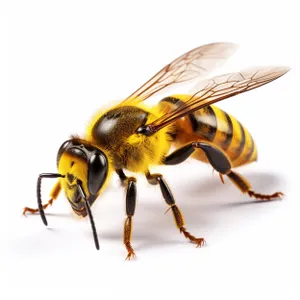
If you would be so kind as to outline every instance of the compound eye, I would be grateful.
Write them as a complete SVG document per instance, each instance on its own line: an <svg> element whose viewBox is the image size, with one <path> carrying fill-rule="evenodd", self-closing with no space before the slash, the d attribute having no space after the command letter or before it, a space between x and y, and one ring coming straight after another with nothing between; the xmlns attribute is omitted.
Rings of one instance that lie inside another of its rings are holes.
<svg viewBox="0 0 300 300"><path fill-rule="evenodd" d="M57 166L59 165L59 161L60 161L62 155L68 147L70 145L71 141L69 140L68 140L64 142L59 149L57 156Z"/></svg>
<svg viewBox="0 0 300 300"><path fill-rule="evenodd" d="M103 185L106 179L108 171L108 162L106 156L102 152L94 154L91 158L90 158L88 166L88 189L91 195L97 195L97 194Z"/></svg>

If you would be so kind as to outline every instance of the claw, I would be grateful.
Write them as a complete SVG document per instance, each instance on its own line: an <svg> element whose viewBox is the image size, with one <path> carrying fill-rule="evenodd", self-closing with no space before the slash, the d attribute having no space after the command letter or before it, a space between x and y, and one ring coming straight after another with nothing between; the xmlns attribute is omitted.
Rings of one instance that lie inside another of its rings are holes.
<svg viewBox="0 0 300 300"><path fill-rule="evenodd" d="M34 209L27 207L26 206L23 210L23 215L26 216L26 212L29 212L33 214L38 212L38 209Z"/></svg>
<svg viewBox="0 0 300 300"><path fill-rule="evenodd" d="M285 194L281 192L277 192L279 193L276 193L278 198L281 200L282 200L285 195Z"/></svg>
<svg viewBox="0 0 300 300"><path fill-rule="evenodd" d="M203 238L197 238L195 241L196 245L197 244L196 248L203 247L206 243L205 239Z"/></svg>
<svg viewBox="0 0 300 300"><path fill-rule="evenodd" d="M129 261L135 258L136 256L134 252L128 252L128 254L125 260L128 260Z"/></svg>
<svg viewBox="0 0 300 300"><path fill-rule="evenodd" d="M30 212L30 213L34 214L40 211L38 210L40 209L34 209L27 207L26 206L23 210L23 215L26 216L26 212ZM48 202L47 204L43 205L43 209L45 210L48 206L52 206L54 200L52 197Z"/></svg>
<svg viewBox="0 0 300 300"><path fill-rule="evenodd" d="M197 248L200 247L204 246L206 243L205 239L203 238L197 238L189 233L186 229L186 228L182 226L180 229L180 232L183 233L186 238L187 238L193 243L197 244L196 246Z"/></svg>

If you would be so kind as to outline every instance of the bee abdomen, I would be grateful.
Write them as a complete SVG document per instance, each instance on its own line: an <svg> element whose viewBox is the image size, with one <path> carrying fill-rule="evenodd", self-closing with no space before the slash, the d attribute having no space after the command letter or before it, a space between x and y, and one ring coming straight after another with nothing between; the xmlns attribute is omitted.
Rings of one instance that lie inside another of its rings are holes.
<svg viewBox="0 0 300 300"><path fill-rule="evenodd" d="M175 143L184 144L198 140L206 140L216 145L225 152L230 159L233 167L235 167L249 163L257 159L257 151L255 143L251 135L243 125L233 117L217 107L213 105L211 105L192 113L176 122L176 134ZM178 96L165 98L161 101L162 105L166 102L169 105L182 105L187 95L182 95ZM195 153L193 157L202 161L206 161L203 153Z"/></svg>
<svg viewBox="0 0 300 300"><path fill-rule="evenodd" d="M252 137L246 128L238 121L232 116L215 106L211 106L212 111L213 110L217 120L217 127L216 134L212 142L214 143L223 149L229 157L233 166L236 167L253 161L257 159L257 151L255 143Z"/></svg>

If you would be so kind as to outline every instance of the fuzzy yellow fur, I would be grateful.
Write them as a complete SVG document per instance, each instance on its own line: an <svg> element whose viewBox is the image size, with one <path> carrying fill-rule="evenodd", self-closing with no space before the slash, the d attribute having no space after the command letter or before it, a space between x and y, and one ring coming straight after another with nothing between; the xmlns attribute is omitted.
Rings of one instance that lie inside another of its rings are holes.
<svg viewBox="0 0 300 300"><path fill-rule="evenodd" d="M118 155L123 158L126 151L128 158L126 168L130 171L140 173L145 173L151 165L158 165L162 163L162 159L168 152L171 146L171 141L169 135L166 133L171 131L172 127L168 126L153 135L148 137L142 134L138 134L134 133L130 136L122 141L122 145L118 151ZM97 121L109 110L103 110L96 113L87 127L86 132L86 140L97 146L97 142L92 135L92 131ZM149 113L147 123L151 123L163 113L159 107L149 107L141 104L133 105ZM119 104L109 109L112 110L124 106L124 104ZM138 159L133 159L137 153ZM124 138L120 134L120 139Z"/></svg>

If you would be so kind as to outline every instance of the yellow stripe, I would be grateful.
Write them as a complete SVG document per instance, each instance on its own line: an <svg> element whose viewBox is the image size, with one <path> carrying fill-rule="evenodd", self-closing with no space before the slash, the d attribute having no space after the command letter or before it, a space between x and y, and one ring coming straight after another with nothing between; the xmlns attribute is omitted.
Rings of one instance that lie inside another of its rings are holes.
<svg viewBox="0 0 300 300"><path fill-rule="evenodd" d="M230 115L225 113L224 111L213 105L211 107L215 114L217 121L217 129L213 143L217 145L223 149L229 157L232 163L233 167L236 167L250 162L256 160L257 155L257 151L255 143L253 139L247 129L238 121L234 117ZM228 142L227 147L223 148L227 140L232 133L232 138L228 147ZM245 138L244 141L244 147L243 144L243 133ZM230 125L228 121L229 116L231 123ZM241 127L244 129L242 133ZM242 152L238 153L242 148Z"/></svg>
<svg viewBox="0 0 300 300"><path fill-rule="evenodd" d="M257 149L255 145L255 149L249 161L249 162L256 161L257 161L258 157Z"/></svg>
<svg viewBox="0 0 300 300"><path fill-rule="evenodd" d="M227 138L227 135L229 131L229 127L225 114L222 110L217 107L212 105L211 107L213 110L215 114L217 121L217 130L215 135L214 142L222 147L222 145L226 142Z"/></svg>
<svg viewBox="0 0 300 300"><path fill-rule="evenodd" d="M243 150L240 156L234 161L234 165L237 166L247 163L249 161L249 157L247 160L247 155L249 154L252 149L252 139L248 131L243 127L244 128L245 136L245 145Z"/></svg>

